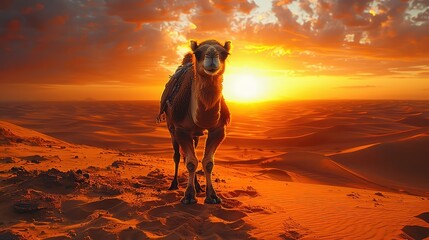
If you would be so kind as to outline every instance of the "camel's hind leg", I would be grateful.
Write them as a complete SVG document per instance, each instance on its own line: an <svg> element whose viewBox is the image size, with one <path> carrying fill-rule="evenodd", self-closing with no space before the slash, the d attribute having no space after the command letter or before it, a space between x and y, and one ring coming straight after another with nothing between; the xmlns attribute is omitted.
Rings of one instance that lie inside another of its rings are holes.
<svg viewBox="0 0 429 240"><path fill-rule="evenodd" d="M178 167L180 160L179 144L177 142L172 135L172 143L174 151L173 159L174 161L175 166L175 170L174 177L168 190L173 190L178 189Z"/></svg>
<svg viewBox="0 0 429 240"><path fill-rule="evenodd" d="M180 161L180 152L179 145L172 135L172 143L174 152L173 157L175 168L174 177L168 190L174 190L178 189L178 183L179 185L178 178L178 168ZM199 193L204 192L204 191L198 181L197 178L196 173L195 176L195 188L197 193ZM199 138L198 137L194 137L194 142L195 148L197 147Z"/></svg>
<svg viewBox="0 0 429 240"><path fill-rule="evenodd" d="M225 138L225 127L221 127L215 129L209 130L204 155L202 162L206 179L206 194L205 203L212 204L218 204L222 202L221 198L218 197L213 187L211 178L212 174L212 171L214 167L214 155L217 148Z"/></svg>
<svg viewBox="0 0 429 240"><path fill-rule="evenodd" d="M184 204L193 204L197 202L196 196L195 181L195 172L198 165L198 161L196 157L195 152L193 138L190 132L182 128L175 128L175 136L177 141L184 152L185 160L186 167L188 171L188 182L184 197L180 200Z"/></svg>

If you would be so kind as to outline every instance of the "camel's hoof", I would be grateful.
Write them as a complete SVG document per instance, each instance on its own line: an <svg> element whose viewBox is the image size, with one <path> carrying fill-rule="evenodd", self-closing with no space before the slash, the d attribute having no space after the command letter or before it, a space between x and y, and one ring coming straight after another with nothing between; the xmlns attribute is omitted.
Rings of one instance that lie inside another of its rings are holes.
<svg viewBox="0 0 429 240"><path fill-rule="evenodd" d="M172 182L171 185L168 190L177 190L178 188L178 182Z"/></svg>
<svg viewBox="0 0 429 240"><path fill-rule="evenodd" d="M181 199L181 203L186 205L193 204L197 203L197 199L194 197L190 196L186 196Z"/></svg>
<svg viewBox="0 0 429 240"><path fill-rule="evenodd" d="M207 204L218 204L222 203L222 199L216 196L214 197L206 197L204 202Z"/></svg>

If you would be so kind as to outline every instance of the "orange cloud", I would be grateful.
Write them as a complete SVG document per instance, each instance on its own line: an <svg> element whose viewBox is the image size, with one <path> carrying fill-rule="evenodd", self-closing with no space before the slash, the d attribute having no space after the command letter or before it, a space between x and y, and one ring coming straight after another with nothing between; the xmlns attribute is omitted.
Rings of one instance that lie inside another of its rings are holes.
<svg viewBox="0 0 429 240"><path fill-rule="evenodd" d="M124 1L114 0L74 1L58 0L7 0L0 3L0 83L91 84L109 84L113 82L126 85L139 85L162 86L180 60L189 39L215 38L221 41L233 40L235 46L232 56L240 60L264 62L281 70L287 70L295 76L341 76L357 79L385 76L427 78L427 69L420 69L417 73L397 72L397 68L409 68L427 65L429 53L429 2L418 0L403 1L399 0L380 1L366 0L337 1L331 0L276 1L226 0L145 1L141 0ZM357 83L349 86L367 86Z"/></svg>
<svg viewBox="0 0 429 240"><path fill-rule="evenodd" d="M190 8L194 6L193 1L186 0L184 1L176 1L172 0L162 1L150 1L134 0L130 1L114 0L107 0L106 5L108 14L120 16L124 20L128 22L132 22L140 24L142 23L155 22L169 21L178 20L179 14L188 12Z"/></svg>

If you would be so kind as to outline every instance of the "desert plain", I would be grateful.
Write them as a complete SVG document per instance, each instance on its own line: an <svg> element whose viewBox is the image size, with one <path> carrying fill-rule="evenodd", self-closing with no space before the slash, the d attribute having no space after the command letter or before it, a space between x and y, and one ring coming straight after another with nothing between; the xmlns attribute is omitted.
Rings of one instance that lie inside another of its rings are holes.
<svg viewBox="0 0 429 240"><path fill-rule="evenodd" d="M0 103L0 239L100 239L104 240L159 239L424 239L429 237L429 101L332 100L328 101L300 101L245 104L231 103L232 120L227 129L227 137L216 153L214 171L215 187L223 202L219 205L204 204L204 193L198 194L198 204L184 206L179 202L186 186L186 169L182 161L179 170L180 190L168 191L173 175L172 147L165 123L154 124L159 102L145 101L7 102ZM197 174L200 183L204 186L204 176L200 163ZM196 152L201 159L204 142L204 136Z"/></svg>

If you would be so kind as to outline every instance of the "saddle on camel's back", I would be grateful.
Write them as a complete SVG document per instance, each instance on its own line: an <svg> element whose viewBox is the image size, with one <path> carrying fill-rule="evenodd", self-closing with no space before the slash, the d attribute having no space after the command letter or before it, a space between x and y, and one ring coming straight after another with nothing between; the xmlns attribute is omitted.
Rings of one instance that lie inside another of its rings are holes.
<svg viewBox="0 0 429 240"><path fill-rule="evenodd" d="M165 114L169 105L171 105L181 86L184 80L182 77L184 74L186 72L193 68L193 64L190 62L180 65L176 70L174 74L170 76L170 80L166 83L165 88L162 94L160 104L160 110L156 120L157 120L157 124L158 123L165 121ZM190 93L191 89L189 89Z"/></svg>
<svg viewBox="0 0 429 240"><path fill-rule="evenodd" d="M190 102L192 81L194 77L194 66L192 60L192 54L190 53L185 56L181 65L177 68L174 74L170 76L169 80L166 84L160 100L160 110L156 120L158 124L166 120L166 114L168 107L171 107L172 117L176 120L183 120L187 112ZM230 112L226 104L224 97L222 95L221 104L221 115L220 119L225 125L229 124L230 120ZM192 74L191 78L185 75Z"/></svg>

